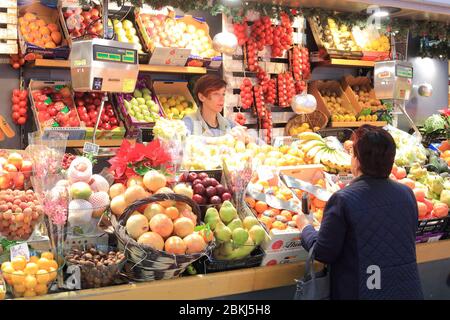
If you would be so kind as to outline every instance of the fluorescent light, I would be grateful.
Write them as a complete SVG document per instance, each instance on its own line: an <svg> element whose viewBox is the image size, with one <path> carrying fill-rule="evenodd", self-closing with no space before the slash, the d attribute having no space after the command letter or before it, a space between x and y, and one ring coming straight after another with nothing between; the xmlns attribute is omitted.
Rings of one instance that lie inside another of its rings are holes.
<svg viewBox="0 0 450 320"><path fill-rule="evenodd" d="M382 10L378 10L376 11L372 14L376 17L385 17L389 16L389 12L387 11Z"/></svg>

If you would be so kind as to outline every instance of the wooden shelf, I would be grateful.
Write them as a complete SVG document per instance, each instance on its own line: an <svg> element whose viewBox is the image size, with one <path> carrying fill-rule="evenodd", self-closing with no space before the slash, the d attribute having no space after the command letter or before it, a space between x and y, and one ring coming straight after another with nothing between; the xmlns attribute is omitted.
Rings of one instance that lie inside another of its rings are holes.
<svg viewBox="0 0 450 320"><path fill-rule="evenodd" d="M339 66L346 67L344 66L351 67L374 67L375 63L374 61L358 60L342 59L332 58L331 60L327 61L319 62L315 62L316 65L321 66Z"/></svg>
<svg viewBox="0 0 450 320"><path fill-rule="evenodd" d="M387 125L387 122L383 121L377 121L367 122L359 121L357 122L332 122L331 127L334 128L348 128L359 127L366 124L373 125L371 126L383 127Z"/></svg>
<svg viewBox="0 0 450 320"><path fill-rule="evenodd" d="M151 65L147 65L141 64L138 69L142 72L165 73L174 73L197 74L206 74L206 68L200 67L181 67L173 66ZM36 59L34 63L34 67L53 68L70 68L70 64L68 60L62 60L40 59Z"/></svg>
<svg viewBox="0 0 450 320"><path fill-rule="evenodd" d="M96 140L95 143L99 145L101 147L119 147L122 143L123 139L106 139L102 140ZM87 142L91 142L91 140L68 140L67 143L67 147L74 148L83 148L86 141ZM134 142L136 140L129 140L130 142Z"/></svg>

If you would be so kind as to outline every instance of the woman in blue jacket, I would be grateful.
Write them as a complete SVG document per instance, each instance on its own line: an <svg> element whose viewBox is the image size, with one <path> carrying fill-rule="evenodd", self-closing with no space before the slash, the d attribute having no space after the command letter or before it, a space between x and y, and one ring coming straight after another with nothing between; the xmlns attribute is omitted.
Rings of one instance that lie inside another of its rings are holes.
<svg viewBox="0 0 450 320"><path fill-rule="evenodd" d="M418 212L417 203L411 189L389 179L395 156L396 148L395 143L390 134L381 128L365 125L354 132L353 140L352 172L355 178L350 185L334 194L327 203L320 230L316 231L309 223L305 215L298 215L297 224L301 231L302 245L308 252L315 242L315 258L319 261L330 265L331 299L424 299L416 259L415 233L418 225Z"/></svg>

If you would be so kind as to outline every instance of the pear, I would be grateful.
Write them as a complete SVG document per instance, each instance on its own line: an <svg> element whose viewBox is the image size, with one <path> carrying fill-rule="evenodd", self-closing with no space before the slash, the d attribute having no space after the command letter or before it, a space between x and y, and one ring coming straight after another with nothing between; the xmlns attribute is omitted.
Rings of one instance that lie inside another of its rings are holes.
<svg viewBox="0 0 450 320"><path fill-rule="evenodd" d="M259 223L256 217L252 216L246 216L243 221L243 226L245 229L250 230L253 226L258 225L259 225Z"/></svg>
<svg viewBox="0 0 450 320"><path fill-rule="evenodd" d="M233 220L234 219L238 217L237 214L237 210L236 210L231 202L227 200L228 201L224 201L221 207L219 212L221 220L225 223L227 224Z"/></svg>
<svg viewBox="0 0 450 320"><path fill-rule="evenodd" d="M218 212L216 208L212 207L210 207L206 212L204 219L205 223L209 224L210 228L214 231L217 225L220 221L220 217Z"/></svg>
<svg viewBox="0 0 450 320"><path fill-rule="evenodd" d="M232 231L237 228L243 228L243 224L241 220L238 218L233 219L227 226L230 228L231 232Z"/></svg>
<svg viewBox="0 0 450 320"><path fill-rule="evenodd" d="M242 228L237 228L233 230L232 235L233 242L238 246L244 245L247 241L249 237L249 232Z"/></svg>
<svg viewBox="0 0 450 320"><path fill-rule="evenodd" d="M134 97L137 98L142 98L142 92L140 90L136 89L133 94Z"/></svg>
<svg viewBox="0 0 450 320"><path fill-rule="evenodd" d="M253 240L256 245L260 245L264 240L266 235L264 229L259 225L255 225L250 228L249 233L250 238Z"/></svg>
<svg viewBox="0 0 450 320"><path fill-rule="evenodd" d="M231 240L232 235L232 231L226 226L222 223L218 223L216 226L214 233L216 239L220 242L227 242Z"/></svg>

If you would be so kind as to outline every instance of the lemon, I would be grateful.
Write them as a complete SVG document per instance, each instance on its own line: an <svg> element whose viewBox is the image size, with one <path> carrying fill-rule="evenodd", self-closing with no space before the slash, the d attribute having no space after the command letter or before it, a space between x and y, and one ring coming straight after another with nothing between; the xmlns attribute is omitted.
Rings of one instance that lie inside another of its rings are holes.
<svg viewBox="0 0 450 320"><path fill-rule="evenodd" d="M167 102L169 107L174 107L177 103L175 99L174 98L170 98Z"/></svg>
<svg viewBox="0 0 450 320"><path fill-rule="evenodd" d="M164 104L167 102L167 98L163 96L159 96L161 97L158 97L161 103Z"/></svg>

